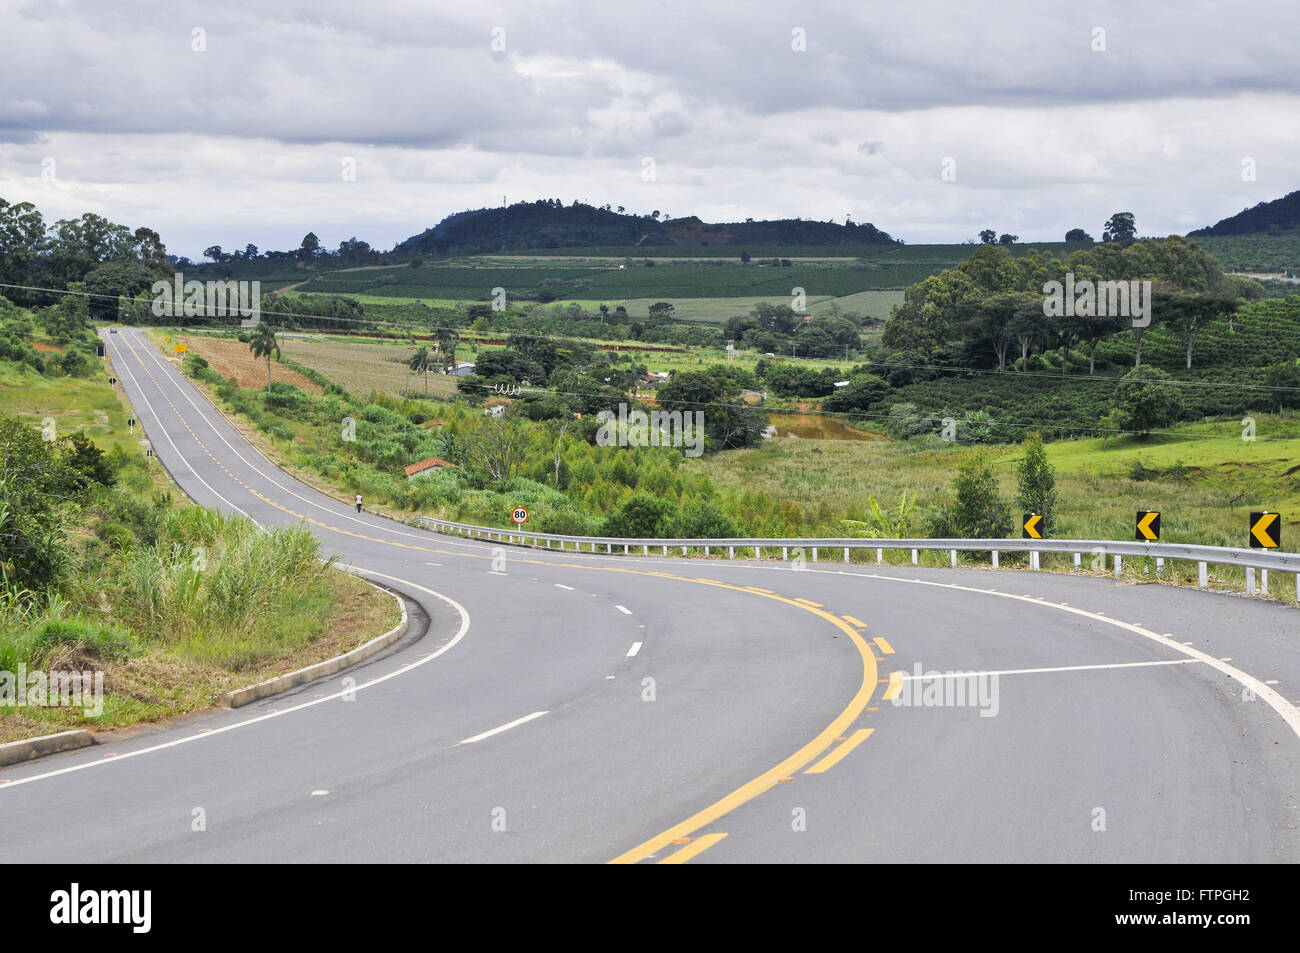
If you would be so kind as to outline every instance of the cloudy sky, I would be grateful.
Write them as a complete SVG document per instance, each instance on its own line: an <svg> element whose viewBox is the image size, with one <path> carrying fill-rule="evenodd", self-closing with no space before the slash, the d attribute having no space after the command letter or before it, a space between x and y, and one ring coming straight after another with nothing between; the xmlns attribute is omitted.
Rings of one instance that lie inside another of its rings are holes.
<svg viewBox="0 0 1300 953"><path fill-rule="evenodd" d="M1300 188L1300 13L1292 2L992 2L820 3L534 0L528 3L299 0L228 4L8 0L0 6L0 198L37 203L50 221L92 210L126 225L156 227L172 252L197 258L205 246L291 248L311 229L331 248L354 234L383 249L461 209L546 197L720 220L786 217L867 221L911 243L964 241L986 226L1029 240L1058 240L1075 225L1097 236L1111 211L1132 210L1142 235L1181 233Z"/></svg>

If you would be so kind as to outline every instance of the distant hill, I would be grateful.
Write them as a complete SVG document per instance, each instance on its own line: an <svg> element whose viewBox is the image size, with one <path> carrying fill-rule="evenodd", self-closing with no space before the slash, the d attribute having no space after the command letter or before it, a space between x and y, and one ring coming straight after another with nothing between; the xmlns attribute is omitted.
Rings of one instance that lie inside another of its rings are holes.
<svg viewBox="0 0 1300 953"><path fill-rule="evenodd" d="M1237 235L1267 232L1275 227L1281 230L1300 228L1300 191L1295 191L1281 198L1268 202L1262 202L1235 215L1220 221L1213 226L1189 232L1187 237Z"/></svg>
<svg viewBox="0 0 1300 953"><path fill-rule="evenodd" d="M576 203L567 207L552 199L501 207L461 212L447 217L437 225L400 243L394 251L436 254L467 254L590 246L747 246L757 248L767 245L834 245L903 244L870 224L844 224L797 219L710 224L692 216L671 220L621 213L608 208Z"/></svg>

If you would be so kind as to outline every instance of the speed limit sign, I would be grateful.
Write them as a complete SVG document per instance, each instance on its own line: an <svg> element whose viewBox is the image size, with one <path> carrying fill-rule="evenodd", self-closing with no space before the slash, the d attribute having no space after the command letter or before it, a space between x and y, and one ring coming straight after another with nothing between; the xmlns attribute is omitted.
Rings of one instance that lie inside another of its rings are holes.
<svg viewBox="0 0 1300 953"><path fill-rule="evenodd" d="M520 525L526 522L529 516L527 508L522 507L517 507L512 510L511 518L513 522Z"/></svg>

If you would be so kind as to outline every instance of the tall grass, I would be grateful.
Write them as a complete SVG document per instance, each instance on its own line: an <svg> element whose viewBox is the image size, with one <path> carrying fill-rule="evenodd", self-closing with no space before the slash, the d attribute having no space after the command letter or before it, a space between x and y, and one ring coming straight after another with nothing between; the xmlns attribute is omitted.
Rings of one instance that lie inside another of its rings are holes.
<svg viewBox="0 0 1300 953"><path fill-rule="evenodd" d="M319 541L302 525L264 532L248 519L196 508L169 514L161 529L158 544L124 554L121 586L113 613L141 633L146 640L171 647L193 660L243 664L283 651L300 640L285 628L285 613L304 601L315 601L332 560L321 561Z"/></svg>

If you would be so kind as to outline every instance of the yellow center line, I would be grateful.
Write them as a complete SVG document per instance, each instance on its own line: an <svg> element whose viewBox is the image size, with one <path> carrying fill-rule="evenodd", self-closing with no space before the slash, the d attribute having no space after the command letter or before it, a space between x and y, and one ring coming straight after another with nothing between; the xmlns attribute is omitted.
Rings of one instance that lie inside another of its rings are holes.
<svg viewBox="0 0 1300 953"><path fill-rule="evenodd" d="M817 736L779 764L682 822L620 855L611 863L635 863L661 850L675 839L686 837L795 774L830 746L834 738L843 734L866 708L878 679L876 659L867 642L843 619L807 601L783 597L768 589L733 585L714 580L704 580L661 571L638 570L535 559L516 559L520 563L603 572L623 572L707 585L757 595L795 607L821 617L847 634L858 650L863 662L862 681L856 693L839 715ZM492 559L490 555L456 553L364 535L314 520L269 499L237 479L195 436L195 440L209 457L251 494L282 511L308 523L352 537L400 548L453 555L469 559ZM695 853L699 853L724 835L708 835L692 843L680 853L707 840ZM183 425L193 433L183 415L164 392L163 396ZM152 373L127 341L127 346L150 378L163 390ZM891 692L901 688L903 672L891 674ZM895 687L894 675L900 676Z"/></svg>
<svg viewBox="0 0 1300 953"><path fill-rule="evenodd" d="M856 693L842 712L815 738L783 761L692 816L618 856L611 863L632 864L660 851L675 839L688 836L742 805L764 793L782 780L789 778L829 747L835 737L845 734L848 728L862 713L870 699L877 681L876 661L867 643L852 627L833 614L778 595L766 596L798 607L822 617L844 631L855 644L863 661L862 682Z"/></svg>
<svg viewBox="0 0 1300 953"><path fill-rule="evenodd" d="M873 733L874 729L868 728L855 731L853 735L811 767L807 769L806 774L812 774L823 773L836 764Z"/></svg>
<svg viewBox="0 0 1300 953"><path fill-rule="evenodd" d="M901 690L903 684L903 680L906 673L900 671L890 673L888 687L884 695L882 696L883 700L892 700L897 697Z"/></svg>
<svg viewBox="0 0 1300 953"><path fill-rule="evenodd" d="M727 833L713 833L700 837L657 863L661 864L683 864L726 837Z"/></svg>

